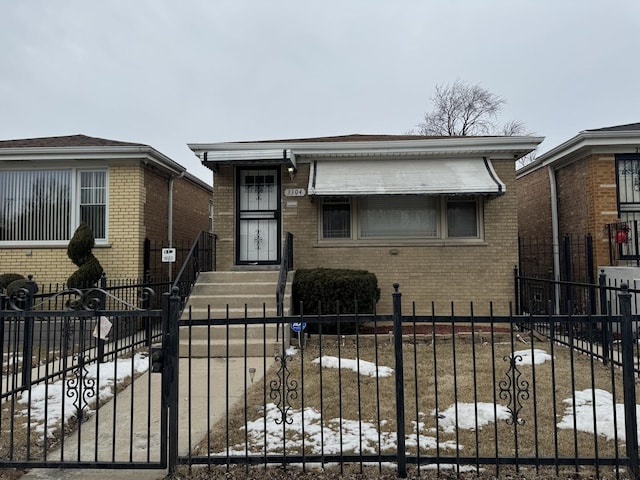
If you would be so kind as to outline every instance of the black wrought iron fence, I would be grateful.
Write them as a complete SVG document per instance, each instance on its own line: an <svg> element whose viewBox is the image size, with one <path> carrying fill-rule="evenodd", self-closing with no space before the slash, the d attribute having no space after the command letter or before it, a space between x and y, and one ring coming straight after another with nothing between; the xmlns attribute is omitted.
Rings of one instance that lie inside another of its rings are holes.
<svg viewBox="0 0 640 480"><path fill-rule="evenodd" d="M174 242L171 247L175 249L176 257L175 262L168 263L162 261L162 249L170 247L166 242L151 241L147 238L144 242L144 270L146 277L158 279L174 282L180 276L180 272L183 266L189 262L197 262L197 267L198 271L214 271L216 267L216 235L205 231L199 233L194 241L182 241ZM197 245L195 253L194 251L194 245Z"/></svg>
<svg viewBox="0 0 640 480"><path fill-rule="evenodd" d="M541 475L587 475L605 477L638 471L634 369L635 342L624 335L631 332L630 293L621 293L621 315L463 316L453 314L424 316L402 313L400 293L395 291L393 316L355 315L192 320L180 321L184 339L209 338L209 351L202 359L190 355L180 375L188 376L176 397L192 399L187 406L189 455L178 455L176 464L256 468L268 469L270 465L301 466L302 470L321 468L374 475L392 468L402 477L431 469L443 475L492 471L496 476L529 470ZM266 338L259 357L241 353L235 362L219 363L219 358L228 358L237 338L255 338L256 332L271 332L284 322L275 353ZM595 335L589 334L577 345L575 331L593 333L605 322L621 332L622 347L615 362L605 361ZM291 349L286 333L293 324L297 327L318 323L318 332ZM362 325L354 335L326 335L321 327L327 323L352 322ZM547 325L548 335L533 334L539 324ZM208 397L206 406L194 399Z"/></svg>

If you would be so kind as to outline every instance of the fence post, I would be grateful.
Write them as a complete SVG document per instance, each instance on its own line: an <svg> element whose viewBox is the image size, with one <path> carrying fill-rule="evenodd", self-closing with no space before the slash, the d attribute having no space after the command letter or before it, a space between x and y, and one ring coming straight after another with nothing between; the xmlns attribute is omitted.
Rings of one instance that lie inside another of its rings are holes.
<svg viewBox="0 0 640 480"><path fill-rule="evenodd" d="M628 291L628 284L621 284L622 291L619 295L620 311L623 318L622 331L622 356L624 401L625 419L626 451L629 462L629 467L633 478L638 478L639 471L638 466L638 446L637 423L636 402L633 345L635 342L632 329L631 302L631 295Z"/></svg>
<svg viewBox="0 0 640 480"><path fill-rule="evenodd" d="M181 300L178 287L173 287L170 295L164 303L163 322L165 331L163 346L165 362L162 381L163 385L163 395L167 403L168 411L168 470L170 475L175 474L177 464L178 450L178 397L179 363L178 349L179 341L179 316Z"/></svg>
<svg viewBox="0 0 640 480"><path fill-rule="evenodd" d="M98 362L101 363L105 362L104 354L105 350L105 346L106 340L102 338L101 330L102 322L101 323L102 316L98 312L97 319L97 325L96 330L97 334L97 340ZM99 294L100 300L100 309L105 310L107 309L106 304L106 296L105 292L107 287L107 279L106 274L104 271L100 280L100 290Z"/></svg>
<svg viewBox="0 0 640 480"><path fill-rule="evenodd" d="M607 320L602 322L601 321L602 344L604 364L607 365L611 354L610 350L611 330L611 324L608 317L608 305L606 285L607 279L603 269L598 278L600 311L600 315L607 316Z"/></svg>
<svg viewBox="0 0 640 480"><path fill-rule="evenodd" d="M515 298L515 310L518 315L522 314L520 307L520 290L519 271L518 266L514 267L514 276Z"/></svg>
<svg viewBox="0 0 640 480"><path fill-rule="evenodd" d="M587 270L588 279L587 282L591 285L595 285L595 269L594 265L593 244L593 238L591 234L587 234L585 239L585 243ZM596 290L594 286L590 287L589 286L590 314L594 315L597 313L596 308L597 303L596 298Z"/></svg>
<svg viewBox="0 0 640 480"><path fill-rule="evenodd" d="M21 385L23 389L30 388L32 377L32 367L31 369L33 355L34 317L32 313L33 303L33 297L36 292L37 286L33 280L33 276L29 275L26 285L27 295L25 300L24 309L26 312L30 312L24 319L23 358L22 381Z"/></svg>
<svg viewBox="0 0 640 480"><path fill-rule="evenodd" d="M565 291L566 297L562 303L567 306L566 314L573 314L573 288L570 283L573 281L572 268L573 261L572 257L571 238L567 233L563 238L564 248L564 259L565 277L564 279L567 283L565 287ZM561 311L558 313L562 313L562 309Z"/></svg>
<svg viewBox="0 0 640 480"><path fill-rule="evenodd" d="M399 291L399 284L394 282L393 305L393 327L394 337L396 380L396 406L397 436L398 476L401 478L407 478L406 461L405 432L404 391L403 358L402 329L401 294Z"/></svg>

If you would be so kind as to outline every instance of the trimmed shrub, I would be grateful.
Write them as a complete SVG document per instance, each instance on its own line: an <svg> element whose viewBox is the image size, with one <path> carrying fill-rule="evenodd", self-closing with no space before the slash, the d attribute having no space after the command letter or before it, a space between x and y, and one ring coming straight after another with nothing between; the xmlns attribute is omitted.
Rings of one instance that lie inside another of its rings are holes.
<svg viewBox="0 0 640 480"><path fill-rule="evenodd" d="M297 269L292 286L292 294L294 306L294 314L299 314L301 301L303 306L304 314L336 314L373 313L375 305L380 297L380 291L375 274L362 270L317 268L319 269ZM341 333L347 333L355 331L355 324L341 323L340 327ZM333 333L337 326L335 322L323 324L323 333ZM317 331L317 326L309 325L309 332Z"/></svg>
<svg viewBox="0 0 640 480"><path fill-rule="evenodd" d="M0 274L0 291L8 290L7 289L9 285L17 280L26 280L24 276L16 273L6 273L4 274Z"/></svg>
<svg viewBox="0 0 640 480"><path fill-rule="evenodd" d="M97 258L90 252L95 244L94 236L89 226L82 222L77 229L69 243L67 250L67 254L74 264L80 268L67 279L67 288L84 288L94 286L101 278L103 270Z"/></svg>

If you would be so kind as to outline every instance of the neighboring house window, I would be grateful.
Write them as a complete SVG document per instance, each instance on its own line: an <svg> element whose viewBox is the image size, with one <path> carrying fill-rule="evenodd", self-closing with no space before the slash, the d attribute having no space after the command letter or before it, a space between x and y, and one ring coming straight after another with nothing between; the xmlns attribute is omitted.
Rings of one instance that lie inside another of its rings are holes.
<svg viewBox="0 0 640 480"><path fill-rule="evenodd" d="M474 197L455 197L410 195L402 196L388 195L353 198L335 199L326 199L322 201L322 239L347 239L351 240L392 239L479 239L481 235L481 199Z"/></svg>
<svg viewBox="0 0 640 480"><path fill-rule="evenodd" d="M106 239L106 171L80 171L80 222L86 223L91 229L96 239Z"/></svg>
<svg viewBox="0 0 640 480"><path fill-rule="evenodd" d="M46 170L0 171L0 242L68 242L81 220L89 224L97 241L106 240L107 208L107 189L106 170L86 171L67 169L65 170Z"/></svg>
<svg viewBox="0 0 640 480"><path fill-rule="evenodd" d="M628 154L616 155L616 162L617 182L619 213L620 219L624 221L631 221L640 219L640 155Z"/></svg>

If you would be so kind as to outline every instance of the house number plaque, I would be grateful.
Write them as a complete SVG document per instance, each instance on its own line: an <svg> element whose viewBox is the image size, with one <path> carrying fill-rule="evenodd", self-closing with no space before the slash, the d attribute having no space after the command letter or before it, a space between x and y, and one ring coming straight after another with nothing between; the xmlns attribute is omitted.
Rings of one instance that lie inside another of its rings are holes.
<svg viewBox="0 0 640 480"><path fill-rule="evenodd" d="M307 191L303 188L290 188L284 190L284 196L287 197L301 197L305 196L306 192Z"/></svg>

